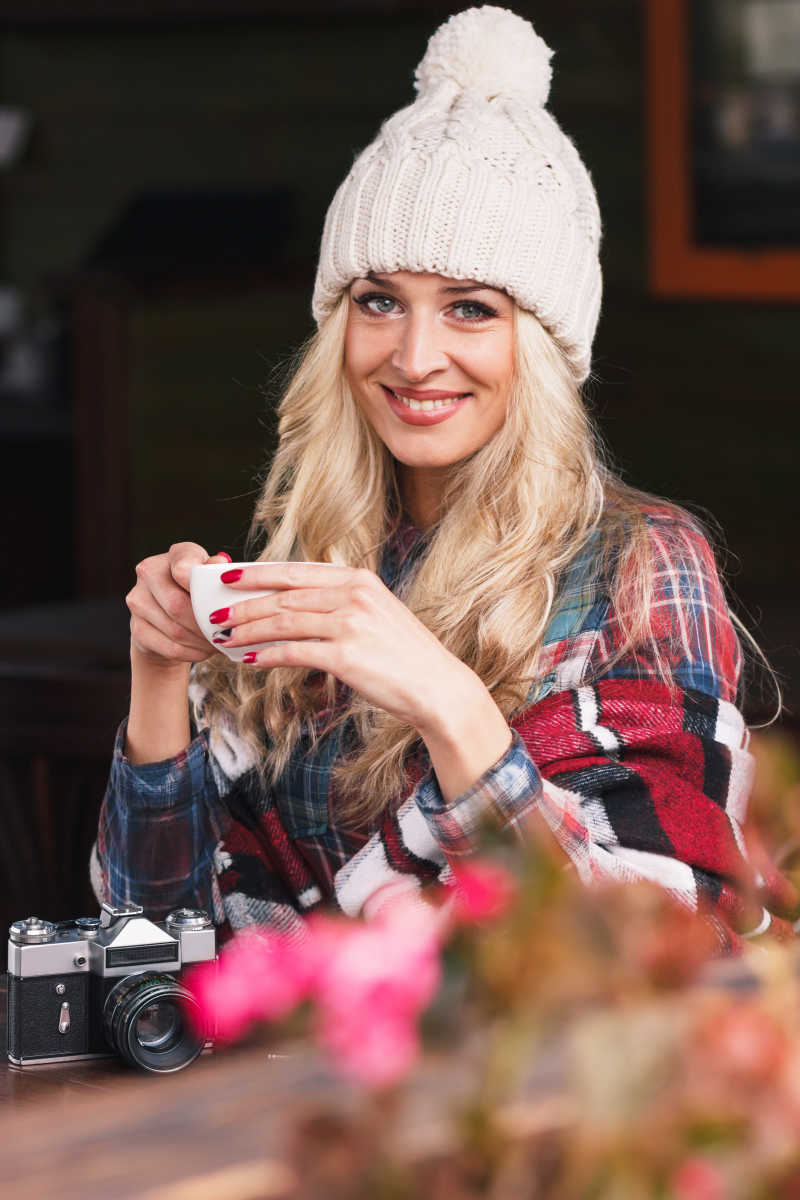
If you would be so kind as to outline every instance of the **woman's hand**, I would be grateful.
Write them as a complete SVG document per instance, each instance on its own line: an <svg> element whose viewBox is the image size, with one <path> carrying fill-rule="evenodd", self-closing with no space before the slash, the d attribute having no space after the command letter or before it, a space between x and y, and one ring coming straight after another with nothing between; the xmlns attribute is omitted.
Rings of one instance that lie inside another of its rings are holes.
<svg viewBox="0 0 800 1200"><path fill-rule="evenodd" d="M202 661L214 654L214 649L201 633L194 619L189 592L190 569L193 565L230 561L229 555L223 553L212 557L198 544L188 542L172 545L168 553L146 558L136 566L136 583L125 599L131 614L131 650L153 666L168 667Z"/></svg>
<svg viewBox="0 0 800 1200"><path fill-rule="evenodd" d="M213 615L216 624L233 630L225 646L271 643L245 659L257 667L298 666L329 672L375 705L412 724L422 735L438 725L444 708L460 695L475 696L476 686L484 688L476 675L445 647L371 570L303 563L275 564L264 563L223 573L222 581L231 585L231 606ZM250 590L261 587L275 590L270 596L235 602L235 589Z"/></svg>

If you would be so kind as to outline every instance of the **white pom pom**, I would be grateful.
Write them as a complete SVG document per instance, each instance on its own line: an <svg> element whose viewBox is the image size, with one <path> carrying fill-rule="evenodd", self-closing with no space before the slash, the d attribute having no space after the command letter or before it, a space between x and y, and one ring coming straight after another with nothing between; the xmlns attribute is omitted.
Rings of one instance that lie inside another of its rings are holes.
<svg viewBox="0 0 800 1200"><path fill-rule="evenodd" d="M546 105L552 73L550 65L551 50L535 32L530 23L509 10L492 6L470 8L451 17L431 37L427 50L415 73L415 86L420 98L430 94L447 81L457 84L460 89L478 89L487 99L499 95L514 95L537 107Z"/></svg>

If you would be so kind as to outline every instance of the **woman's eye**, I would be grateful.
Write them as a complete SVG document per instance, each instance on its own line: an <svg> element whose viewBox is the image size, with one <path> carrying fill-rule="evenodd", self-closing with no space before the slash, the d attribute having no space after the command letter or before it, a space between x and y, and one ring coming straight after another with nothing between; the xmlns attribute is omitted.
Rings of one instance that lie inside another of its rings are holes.
<svg viewBox="0 0 800 1200"><path fill-rule="evenodd" d="M355 302L365 310L372 313L382 315L388 314L392 311L392 307L397 302L390 296L378 294L365 294L365 295L355 298Z"/></svg>
<svg viewBox="0 0 800 1200"><path fill-rule="evenodd" d="M480 302L472 301L461 301L452 306L454 310L462 310L461 315L461 319L472 321L486 319L497 315L496 312Z"/></svg>

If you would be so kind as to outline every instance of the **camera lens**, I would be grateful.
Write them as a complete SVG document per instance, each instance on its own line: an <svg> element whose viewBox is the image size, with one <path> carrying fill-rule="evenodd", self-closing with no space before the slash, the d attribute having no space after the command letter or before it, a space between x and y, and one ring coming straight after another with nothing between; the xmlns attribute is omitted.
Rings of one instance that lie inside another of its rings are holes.
<svg viewBox="0 0 800 1200"><path fill-rule="evenodd" d="M135 1036L140 1046L147 1050L163 1050L172 1048L182 1034L182 1015L171 1002L162 1001L150 1005L141 1011L136 1021Z"/></svg>
<svg viewBox="0 0 800 1200"><path fill-rule="evenodd" d="M201 1053L206 1040L197 1030L201 1025L197 1003L188 990L173 976L151 972L125 977L112 990L106 998L104 1009L104 1025L107 1038L120 1055L131 1064L154 1072L172 1072L187 1066ZM197 1019L196 1026L186 1018L186 1007L193 1009Z"/></svg>

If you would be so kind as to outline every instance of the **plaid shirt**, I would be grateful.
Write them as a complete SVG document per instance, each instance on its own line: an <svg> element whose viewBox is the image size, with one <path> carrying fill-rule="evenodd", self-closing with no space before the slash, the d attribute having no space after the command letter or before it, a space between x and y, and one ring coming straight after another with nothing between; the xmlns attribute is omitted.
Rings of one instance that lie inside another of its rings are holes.
<svg viewBox="0 0 800 1200"><path fill-rule="evenodd" d="M223 934L256 922L302 935L305 915L325 903L368 916L382 901L449 876L448 859L474 851L487 817L520 835L532 810L539 809L583 880L648 878L665 886L685 905L711 913L724 943L735 939L729 929L760 933L772 920L767 908L745 912L746 880L752 879L741 832L753 770L743 718L734 706L741 654L710 549L692 525L655 506L646 513L652 551L654 587L653 625L659 654L669 665L675 686L663 684L647 647L619 656L623 635L609 592L596 568L596 544L591 541L563 578L544 641L540 670L523 709L510 722L513 742L501 759L455 801L447 805L422 752L408 792L373 828L356 833L340 826L329 773L342 748L342 727L322 739L311 753L306 739L299 743L284 774L273 788L260 786L252 751L230 723L205 719L202 688L191 683L194 740L184 752L165 762L134 766L124 757L125 723L120 727L92 860L92 878L98 899L134 900L155 916L185 904L211 910ZM425 536L405 522L387 544L379 571L385 584L395 592L426 548Z"/></svg>

